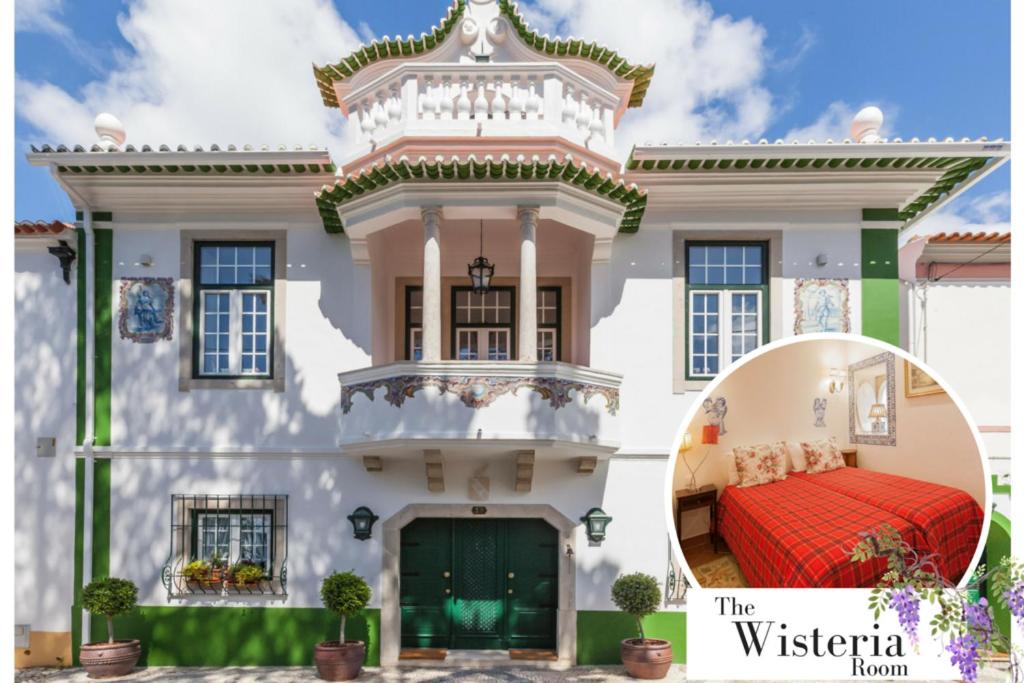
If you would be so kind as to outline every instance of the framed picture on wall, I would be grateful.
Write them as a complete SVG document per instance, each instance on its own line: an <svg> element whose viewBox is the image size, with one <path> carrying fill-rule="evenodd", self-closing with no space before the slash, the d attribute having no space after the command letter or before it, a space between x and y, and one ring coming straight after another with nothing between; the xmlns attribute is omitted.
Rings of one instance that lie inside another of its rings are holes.
<svg viewBox="0 0 1024 683"><path fill-rule="evenodd" d="M920 368L912 364L908 361L904 360L904 380L905 396L909 398L944 393L944 391L938 383L929 375Z"/></svg>

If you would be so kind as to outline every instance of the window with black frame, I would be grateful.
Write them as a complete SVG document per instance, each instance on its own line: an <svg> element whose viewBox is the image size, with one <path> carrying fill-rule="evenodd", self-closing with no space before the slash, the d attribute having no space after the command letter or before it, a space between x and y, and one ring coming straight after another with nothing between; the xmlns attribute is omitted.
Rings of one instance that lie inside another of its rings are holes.
<svg viewBox="0 0 1024 683"><path fill-rule="evenodd" d="M538 329L537 350L537 357L539 361L556 361L561 359L561 340L562 336L561 315L561 287L539 287L537 294L537 325Z"/></svg>
<svg viewBox="0 0 1024 683"><path fill-rule="evenodd" d="M734 361L768 341L768 242L686 241L686 319L687 379L711 379Z"/></svg>
<svg viewBox="0 0 1024 683"><path fill-rule="evenodd" d="M273 371L273 328L274 246L272 242L196 242L195 257L194 350L193 375L204 378L271 378Z"/></svg>
<svg viewBox="0 0 1024 683"><path fill-rule="evenodd" d="M285 594L287 586L287 528L288 524L287 495L255 495L174 494L172 498L171 550L169 559L163 570L163 581L170 595L210 594L233 591L255 594Z"/></svg>
<svg viewBox="0 0 1024 683"><path fill-rule="evenodd" d="M491 287L489 291L482 294L474 293L471 287L452 287L452 358L456 360L480 360L505 361L515 359L515 287Z"/></svg>

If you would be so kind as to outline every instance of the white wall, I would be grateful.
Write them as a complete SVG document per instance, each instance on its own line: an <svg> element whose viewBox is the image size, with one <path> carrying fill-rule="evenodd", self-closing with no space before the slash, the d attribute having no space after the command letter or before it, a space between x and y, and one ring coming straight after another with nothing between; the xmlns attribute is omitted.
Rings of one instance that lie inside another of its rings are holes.
<svg viewBox="0 0 1024 683"><path fill-rule="evenodd" d="M577 475L574 460L537 460L531 493L513 492L515 469L513 453L483 457L446 456L444 494L428 493L422 457L386 458L383 473L367 473L358 458L299 457L293 458L114 458L112 468L111 571L139 584L141 604L167 605L167 594L161 582L161 569L170 553L171 494L288 494L288 599L255 597L213 601L217 604L254 604L270 606L319 607L319 582L330 571L351 569L367 578L374 590L373 607L379 607L383 543L382 522L410 503L466 503L469 477L483 475L490 477L490 500L479 503L550 504L572 520L578 520L592 507L601 507L614 518L603 545L590 547L581 524L577 529L577 608L593 610L613 610L609 595L611 582L622 572L645 571L664 581L668 566L668 530L665 526L661 496L637 494L643 491L660 492L665 471L664 459L603 460L593 475ZM355 540L346 517L359 505L368 505L381 519L374 528L374 537L366 542ZM172 604L191 604L209 599L192 597Z"/></svg>
<svg viewBox="0 0 1024 683"><path fill-rule="evenodd" d="M369 271L353 267L347 238L326 234L319 223L283 225L276 221L262 225L250 221L243 224L176 224L172 226L115 223L113 242L114 269L113 274L114 327L112 357L112 443L117 448L197 448L201 450L215 447L334 448L337 430L339 386L337 372L370 365ZM121 339L116 331L119 281L124 276L180 277L180 230L207 227L222 229L289 229L287 251L286 391L202 390L178 391L179 337L178 316L192 314L181 309L180 291L176 289L174 340L142 345ZM155 264L149 268L136 265L141 254L152 254Z"/></svg>
<svg viewBox="0 0 1024 683"><path fill-rule="evenodd" d="M896 447L858 444L858 467L920 479L957 488L966 491L983 507L985 503L985 486L982 462L967 420L946 394L906 398L903 360L896 359Z"/></svg>
<svg viewBox="0 0 1024 683"><path fill-rule="evenodd" d="M73 591L75 490L74 469L76 362L76 321L75 270L71 272L72 286L64 284L57 259L44 250L56 240L21 239L15 240L15 356L14 489L16 493L14 544L15 583L12 591L15 602L15 624L30 624L32 631L69 632ZM57 437L57 454L55 458L36 457L37 437Z"/></svg>

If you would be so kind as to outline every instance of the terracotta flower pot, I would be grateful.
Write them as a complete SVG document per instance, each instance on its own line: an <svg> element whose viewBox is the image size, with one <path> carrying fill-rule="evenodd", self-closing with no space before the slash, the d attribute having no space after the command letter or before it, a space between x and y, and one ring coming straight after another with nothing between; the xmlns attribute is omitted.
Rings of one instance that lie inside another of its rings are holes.
<svg viewBox="0 0 1024 683"><path fill-rule="evenodd" d="M626 639L621 642L620 652L622 660L628 674L635 678L649 680L663 679L667 674L672 662L672 649L670 641L657 639Z"/></svg>
<svg viewBox="0 0 1024 683"><path fill-rule="evenodd" d="M366 650L364 641L347 641L343 646L337 641L327 641L315 645L314 660L320 678L329 681L344 681L356 678L359 674L365 660Z"/></svg>
<svg viewBox="0 0 1024 683"><path fill-rule="evenodd" d="M102 642L83 644L80 648L80 661L90 678L105 678L121 676L131 673L141 655L140 640L120 640L113 643Z"/></svg>

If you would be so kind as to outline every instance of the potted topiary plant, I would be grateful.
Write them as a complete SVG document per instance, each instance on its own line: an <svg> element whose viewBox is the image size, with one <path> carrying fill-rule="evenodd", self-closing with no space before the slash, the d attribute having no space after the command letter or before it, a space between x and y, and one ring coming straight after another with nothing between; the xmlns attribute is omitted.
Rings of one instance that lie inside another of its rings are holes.
<svg viewBox="0 0 1024 683"><path fill-rule="evenodd" d="M125 675L132 671L141 655L141 648L139 640L126 640L118 641L114 640L113 618L131 611L137 604L138 590L134 583L128 580L113 577L94 580L84 588L82 595L82 603L85 610L92 614L106 616L108 642L96 642L80 645L80 660L90 678L104 678Z"/></svg>
<svg viewBox="0 0 1024 683"><path fill-rule="evenodd" d="M656 612L661 602L661 594L656 578L642 573L635 573L621 576L614 583L611 590L613 603L621 610L634 617L640 638L628 638L621 641L620 655L627 671L633 678L648 679L662 679L667 675L672 661L672 652L671 643L666 640L645 638L643 626L643 618Z"/></svg>
<svg viewBox="0 0 1024 683"><path fill-rule="evenodd" d="M322 602L327 609L339 615L341 619L339 640L322 642L316 645L314 657L319 676L324 680L335 681L349 680L358 676L365 659L366 650L364 641L345 641L345 629L347 618L358 614L367 606L372 594L371 589L363 578L351 572L336 572L324 579L321 589Z"/></svg>

